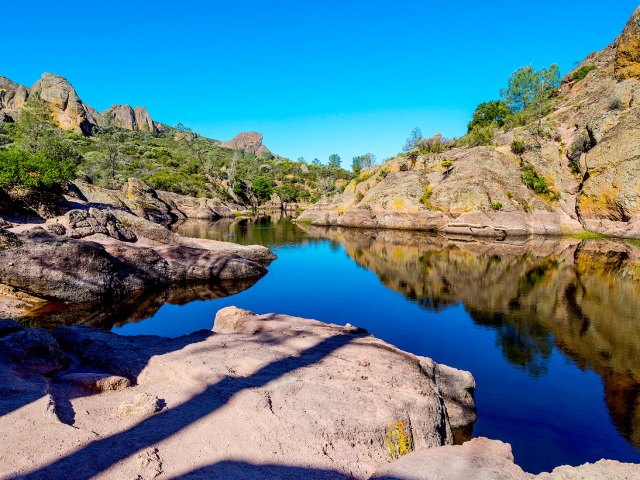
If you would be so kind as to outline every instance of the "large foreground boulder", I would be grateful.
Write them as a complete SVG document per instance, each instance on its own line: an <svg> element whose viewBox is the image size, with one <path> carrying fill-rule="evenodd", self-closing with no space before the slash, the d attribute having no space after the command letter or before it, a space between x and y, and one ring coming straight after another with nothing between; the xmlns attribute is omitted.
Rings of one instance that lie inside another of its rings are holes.
<svg viewBox="0 0 640 480"><path fill-rule="evenodd" d="M249 472L258 478L368 478L390 455L386 438L396 419L404 422L417 449L453 444L452 424L463 417L451 418L442 391L448 390L447 398L470 394L466 389L469 374L451 369L445 377L435 374L442 366L402 351L352 326L343 327L284 315L257 315L231 306L218 312L213 333L204 331L177 340L150 336L125 337L87 327L64 327L53 332L56 343L78 362L49 380L37 375L28 403L0 418L0 476L21 476L25 478L146 478L149 459L155 473L171 478L216 478L234 472L246 479ZM44 381L53 395L32 399ZM475 416L474 402L468 403L467 419ZM43 417L43 410L54 414Z"/></svg>

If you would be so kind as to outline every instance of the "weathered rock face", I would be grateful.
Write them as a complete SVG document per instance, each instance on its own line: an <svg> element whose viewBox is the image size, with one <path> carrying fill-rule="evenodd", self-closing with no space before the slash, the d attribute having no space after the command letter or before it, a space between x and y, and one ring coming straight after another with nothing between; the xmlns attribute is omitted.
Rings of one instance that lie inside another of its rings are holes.
<svg viewBox="0 0 640 480"><path fill-rule="evenodd" d="M82 476L98 478L133 478L144 473L147 465L133 453L152 443L154 450L148 454L166 477L217 478L231 457L250 466L255 478L310 478L305 472L329 472L320 478L368 478L388 457L385 435L394 418L405 420L418 449L452 444L451 418L439 392L445 386L455 392L457 382L436 378L434 372L444 367L399 350L353 327L343 327L282 315L258 315L231 307L217 313L214 332L199 332L184 338L124 337L87 327L64 327L53 331L54 344L78 362L48 378L13 363L9 365L22 376L22 392L0 397L0 409L6 414L0 418L0 476L13 475L28 478L56 478L81 464ZM211 437L223 435L226 440L211 448ZM287 467L299 469L300 476L291 475ZM51 439L57 438L58 449L50 449ZM283 465L283 470L271 470L268 465ZM16 383L0 383L1 391ZM94 388L99 384L115 388ZM468 374L459 372L466 382Z"/></svg>
<svg viewBox="0 0 640 480"><path fill-rule="evenodd" d="M28 97L28 89L25 87L16 83L5 77L0 76L0 121L16 121L21 110Z"/></svg>
<svg viewBox="0 0 640 480"><path fill-rule="evenodd" d="M256 154L266 153L270 153L270 151L262 142L263 137L261 133L255 132L244 132L239 134L231 140L227 142L223 142L220 146L227 148L246 151Z"/></svg>
<svg viewBox="0 0 640 480"><path fill-rule="evenodd" d="M129 105L115 105L101 113L100 123L111 122L115 125L125 129L142 131L155 132L159 131L157 127L147 111L144 107L135 107L135 110Z"/></svg>
<svg viewBox="0 0 640 480"><path fill-rule="evenodd" d="M620 80L631 78L640 79L640 7L633 14L631 18L625 27L622 34L619 38L615 60L615 76Z"/></svg>
<svg viewBox="0 0 640 480"><path fill-rule="evenodd" d="M65 78L45 72L40 79L34 84L30 91L30 95L36 93L44 100L50 104L55 118L60 127L64 129L70 129L82 134L89 135L95 125L92 112L89 112L70 83Z"/></svg>
<svg viewBox="0 0 640 480"><path fill-rule="evenodd" d="M73 87L66 79L60 76L48 73L44 73L40 79L29 89L0 75L0 121L16 121L30 94L36 93L44 100L50 104L54 117L61 129L72 130L89 136L97 125L104 125L108 120L122 128L141 131L156 132L161 131L144 107L132 107L128 105L115 105L101 114L90 106L83 103Z"/></svg>

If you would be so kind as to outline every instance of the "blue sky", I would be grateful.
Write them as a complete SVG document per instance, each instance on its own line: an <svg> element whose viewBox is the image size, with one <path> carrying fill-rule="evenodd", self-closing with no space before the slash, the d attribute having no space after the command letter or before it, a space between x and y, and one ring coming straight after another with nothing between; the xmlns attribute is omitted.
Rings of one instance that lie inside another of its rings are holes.
<svg viewBox="0 0 640 480"><path fill-rule="evenodd" d="M154 119L172 125L181 121L204 135L225 140L244 130L263 131L266 145L283 156L325 159L336 151L348 165L352 156L372 151L380 160L399 152L411 129L418 125L425 135L439 132L447 136L461 136L477 103L495 98L511 72L528 63L540 68L556 61L565 73L578 60L614 41L636 6L639 0L587 0L459 1L437 2L410 0L326 1L254 0L154 2L112 0L108 2L29 1L28 6L15 1L3 6L3 31L4 44L0 74L30 86L45 70L69 78L84 101L101 111L115 102L146 106Z"/></svg>

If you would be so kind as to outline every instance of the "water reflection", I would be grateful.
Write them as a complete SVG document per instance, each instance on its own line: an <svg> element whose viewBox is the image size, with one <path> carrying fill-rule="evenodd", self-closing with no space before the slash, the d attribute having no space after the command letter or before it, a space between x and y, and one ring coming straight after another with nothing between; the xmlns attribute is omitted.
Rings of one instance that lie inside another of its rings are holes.
<svg viewBox="0 0 640 480"><path fill-rule="evenodd" d="M245 290L254 285L259 279L244 279L240 280L202 283L198 282L187 283L149 292L133 292L120 302L100 303L67 304L51 303L30 312L22 321L30 325L51 329L59 326L80 324L109 330L130 323L138 322L154 316L160 308L167 304L176 305L184 305L195 301L214 300L230 296Z"/></svg>
<svg viewBox="0 0 640 480"><path fill-rule="evenodd" d="M574 361L581 370L590 369L598 373L604 382L605 400L613 420L622 435L639 449L640 445L640 248L624 241L559 239L531 239L515 242L489 242L442 238L414 233L341 230L302 226L309 236L329 238L341 242L346 251L358 264L375 272L385 285L426 308L437 310L461 301L477 324L495 329L497 346L508 361L534 376L545 375L554 346Z"/></svg>

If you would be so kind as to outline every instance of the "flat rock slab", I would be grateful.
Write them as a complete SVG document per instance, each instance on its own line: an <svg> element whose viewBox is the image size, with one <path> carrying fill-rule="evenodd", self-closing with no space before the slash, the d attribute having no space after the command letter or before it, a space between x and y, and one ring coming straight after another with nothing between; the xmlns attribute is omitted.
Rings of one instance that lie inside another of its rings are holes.
<svg viewBox="0 0 640 480"><path fill-rule="evenodd" d="M101 375L80 377L80 384L115 375L128 378L133 386L103 392L67 390L62 383L55 384L53 400L46 395L29 401L0 418L0 478L21 475L25 478L133 478L159 474L171 478L217 478L228 474L238 478L265 477L258 472L269 472L269 478L368 478L378 466L389 461L386 433L396 418L407 425L417 449L454 443L450 424L476 419L472 398L473 379L468 373L442 367L429 359L408 354L351 326L344 327L282 315L258 315L231 307L219 311L213 332L200 332L177 340L150 336L126 337L86 327L65 327L52 332L59 346L87 372L94 371ZM54 381L65 372L59 372L51 378L36 376L41 381ZM455 418L450 420L447 405L455 405Z"/></svg>

